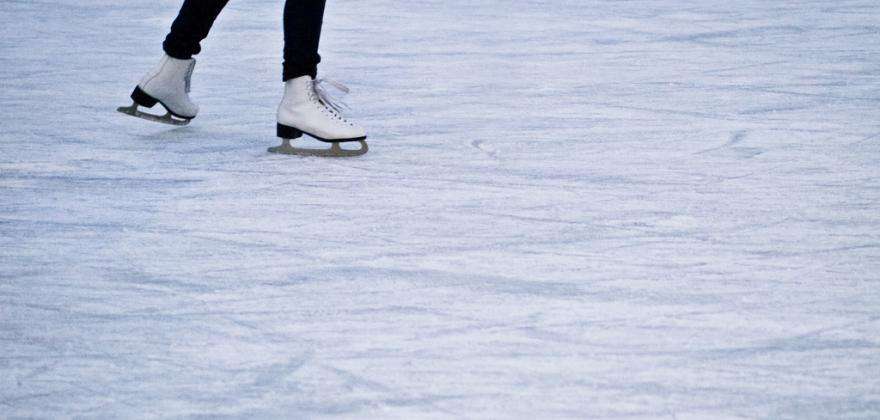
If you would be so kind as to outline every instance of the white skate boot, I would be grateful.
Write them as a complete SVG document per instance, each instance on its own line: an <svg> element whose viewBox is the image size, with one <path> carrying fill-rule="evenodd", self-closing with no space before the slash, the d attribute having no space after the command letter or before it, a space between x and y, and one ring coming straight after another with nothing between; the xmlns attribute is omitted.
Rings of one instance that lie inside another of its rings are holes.
<svg viewBox="0 0 880 420"><path fill-rule="evenodd" d="M118 108L119 112L148 120L175 125L186 125L198 114L198 107L189 97L192 73L196 63L195 59L181 60L165 55L155 69L146 74L131 94L133 102L132 106ZM142 112L138 110L138 106L151 108L157 103L161 104L167 112L164 116L160 116Z"/></svg>
<svg viewBox="0 0 880 420"><path fill-rule="evenodd" d="M340 109L343 105L337 104L321 85L325 82L348 94L348 89L341 84L323 79L313 80L309 75L289 80L285 84L285 92L277 113L277 134L283 141L281 146L269 148L269 152L299 155L303 156L346 157L358 156L367 153L366 134L364 129L346 120L342 115ZM320 141L332 143L331 148L325 150L296 148L290 145L290 140L301 137L304 133ZM360 142L360 150L347 150L340 147L340 143L355 141Z"/></svg>

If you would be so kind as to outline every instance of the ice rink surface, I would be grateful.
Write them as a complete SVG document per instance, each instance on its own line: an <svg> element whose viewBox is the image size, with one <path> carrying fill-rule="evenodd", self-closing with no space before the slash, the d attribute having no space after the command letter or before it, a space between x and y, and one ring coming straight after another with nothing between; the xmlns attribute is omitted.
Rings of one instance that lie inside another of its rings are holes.
<svg viewBox="0 0 880 420"><path fill-rule="evenodd" d="M272 155L275 108L280 98L281 0L232 0L205 44L193 79L193 95L203 112L188 128L170 128L117 114L135 83L161 56L160 44L180 3L176 1L0 0L0 417L143 417L552 418L787 419L880 417L880 3L867 0L815 1L329 0L325 26L322 73L350 85L351 118L368 126L372 151L361 159L333 160Z"/></svg>

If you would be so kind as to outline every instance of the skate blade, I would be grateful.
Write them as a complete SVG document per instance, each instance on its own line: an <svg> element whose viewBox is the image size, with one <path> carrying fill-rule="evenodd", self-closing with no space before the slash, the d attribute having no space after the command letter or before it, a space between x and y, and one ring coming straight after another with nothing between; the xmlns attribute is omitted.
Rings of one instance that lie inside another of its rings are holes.
<svg viewBox="0 0 880 420"><path fill-rule="evenodd" d="M361 156L367 153L369 149L367 143L363 140L359 140L360 145L360 149L352 150L342 149L339 143L332 143L331 149L320 149L298 148L291 145L289 139L283 139L282 145L269 148L267 152L274 153L300 156L315 157L329 157L336 158Z"/></svg>
<svg viewBox="0 0 880 420"><path fill-rule="evenodd" d="M130 106L119 107L117 111L124 114L150 121L177 126L184 126L190 123L191 119L182 119L175 117L169 112L162 116L152 114L143 112L138 109L138 104L135 103Z"/></svg>

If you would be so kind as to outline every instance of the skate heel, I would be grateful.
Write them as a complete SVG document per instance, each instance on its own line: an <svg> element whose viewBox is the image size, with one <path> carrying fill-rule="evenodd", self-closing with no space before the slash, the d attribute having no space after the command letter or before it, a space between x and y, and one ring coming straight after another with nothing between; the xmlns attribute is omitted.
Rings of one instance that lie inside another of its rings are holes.
<svg viewBox="0 0 880 420"><path fill-rule="evenodd" d="M295 139L300 137L304 134L302 131L293 127L288 126L278 123L277 126L277 137L284 139Z"/></svg>
<svg viewBox="0 0 880 420"><path fill-rule="evenodd" d="M131 99L136 103L147 108L151 108L159 101L146 93L138 86L134 90L131 95Z"/></svg>

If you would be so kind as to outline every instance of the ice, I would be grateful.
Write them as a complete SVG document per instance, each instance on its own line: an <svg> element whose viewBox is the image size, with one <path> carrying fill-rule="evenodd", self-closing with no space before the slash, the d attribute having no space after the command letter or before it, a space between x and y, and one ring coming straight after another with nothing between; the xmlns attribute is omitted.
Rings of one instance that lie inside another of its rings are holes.
<svg viewBox="0 0 880 420"><path fill-rule="evenodd" d="M137 81L161 57L161 42L180 3L175 0L0 0L0 417L132 417L177 416L405 418L879 418L880 407L880 2L865 0L819 1L329 0L322 47L322 74L350 85L350 117L369 127L371 152L359 159L337 160L274 155L274 111L280 98L281 0L231 0L198 58L192 89L202 113L190 126L172 129L115 113Z"/></svg>

